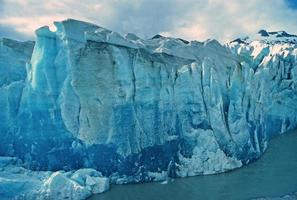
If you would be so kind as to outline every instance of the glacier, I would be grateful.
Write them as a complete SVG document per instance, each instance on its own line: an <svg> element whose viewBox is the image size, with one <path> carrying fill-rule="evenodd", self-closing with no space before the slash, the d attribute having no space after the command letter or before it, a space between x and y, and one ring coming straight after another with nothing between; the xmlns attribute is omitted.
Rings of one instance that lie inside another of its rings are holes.
<svg viewBox="0 0 297 200"><path fill-rule="evenodd" d="M96 25L71 19L54 23L57 29L54 33L46 26L36 30L36 42L21 42L5 39L0 40L0 135L0 165L4 163L0 175L0 194L9 195L9 188L18 187L15 178L24 172L29 180L38 186L35 194L23 188L23 193L29 194L28 198L39 195L62 198L54 185L65 185L65 198L83 199L94 193L99 193L108 189L109 182L118 184L135 182L160 181L170 178L219 173L240 167L258 159L266 149L270 138L297 127L297 36L283 32L269 32L262 30L252 38L239 38L222 46L217 40L208 40L204 42L190 41L157 35L150 39L142 39L131 33L124 36ZM76 180L71 176L81 169L84 173L78 173Z"/></svg>

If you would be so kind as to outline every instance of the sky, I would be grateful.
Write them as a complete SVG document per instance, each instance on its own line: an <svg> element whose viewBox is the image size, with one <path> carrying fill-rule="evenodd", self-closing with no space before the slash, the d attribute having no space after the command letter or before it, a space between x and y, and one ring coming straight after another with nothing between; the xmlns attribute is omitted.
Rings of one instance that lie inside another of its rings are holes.
<svg viewBox="0 0 297 200"><path fill-rule="evenodd" d="M70 18L91 22L122 34L131 32L143 38L149 38L157 34L161 34L165 36L178 37L190 40L195 40L202 41L210 38L225 42L241 37L256 33L261 29L272 31L284 30L292 34L297 34L297 0L0 0L0 37L7 37L20 40L34 40L34 30L45 25L49 25L52 30L54 30L53 21L59 21Z"/></svg>

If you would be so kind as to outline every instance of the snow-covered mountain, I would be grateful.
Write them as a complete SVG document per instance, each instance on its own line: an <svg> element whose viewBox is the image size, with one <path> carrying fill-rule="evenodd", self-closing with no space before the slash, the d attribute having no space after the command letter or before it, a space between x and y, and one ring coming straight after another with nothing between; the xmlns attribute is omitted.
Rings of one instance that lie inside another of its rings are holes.
<svg viewBox="0 0 297 200"><path fill-rule="evenodd" d="M230 42L233 43L246 43L248 44L254 41L261 41L268 44L282 44L286 43L291 44L297 44L297 35L290 34L284 31L276 31L270 32L263 29L257 33L253 35L241 38L238 38L233 41Z"/></svg>
<svg viewBox="0 0 297 200"><path fill-rule="evenodd" d="M47 26L36 30L36 41L31 59L32 42L22 43L4 39L0 46L0 73L6 76L0 76L1 139L0 144L0 155L17 157L22 160L24 167L33 170L73 170L81 168L94 168L113 183L137 182L163 180L167 178L219 173L242 166L256 159L264 152L271 137L295 128L297 124L297 59L296 36L281 32L260 31L261 37L257 39L239 39L223 46L215 40L208 40L204 42L190 41L157 35L150 39L144 40L133 34L122 36L117 33L89 23L73 20L67 20L56 23L57 31L52 33ZM76 180L70 179L71 184Z"/></svg>

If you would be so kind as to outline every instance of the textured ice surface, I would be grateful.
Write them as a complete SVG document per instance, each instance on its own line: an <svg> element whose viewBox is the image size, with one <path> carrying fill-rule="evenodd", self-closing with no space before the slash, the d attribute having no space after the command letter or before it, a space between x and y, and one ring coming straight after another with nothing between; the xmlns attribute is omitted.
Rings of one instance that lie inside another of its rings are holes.
<svg viewBox="0 0 297 200"><path fill-rule="evenodd" d="M1 199L36 199L40 200L49 199L67 199L80 200L85 199L91 195L101 193L109 189L109 179L101 175L98 171L91 169L82 169L75 171L66 172L62 171L53 172L45 171L31 171L20 166L22 165L21 161L12 157L0 157L0 193Z"/></svg>
<svg viewBox="0 0 297 200"><path fill-rule="evenodd" d="M56 23L57 31L52 33L47 26L36 30L36 41L31 59L25 72L25 61L29 59L32 46L28 42L21 45L25 51L18 56L12 56L19 49L1 43L1 50L11 49L12 53L0 54L0 73L10 74L0 77L0 82L9 83L1 85L1 112L0 133L4 139L0 143L0 155L16 156L24 162L23 166L33 170L70 170L82 168L94 168L116 183L137 182L156 180L163 180L167 177L186 176L217 173L236 168L255 160L266 150L268 140L274 135L296 128L297 116L297 87L296 45L288 42L271 43L260 40L248 43L236 41L224 46L213 40L202 42L193 41L189 42L180 39L156 36L151 39L143 40L132 34L122 36L114 32L95 25L74 20L68 20ZM52 181L64 179L59 173L54 176ZM69 182L68 188L76 187L73 182ZM87 179L91 184L95 180ZM19 65L14 64L19 60Z"/></svg>

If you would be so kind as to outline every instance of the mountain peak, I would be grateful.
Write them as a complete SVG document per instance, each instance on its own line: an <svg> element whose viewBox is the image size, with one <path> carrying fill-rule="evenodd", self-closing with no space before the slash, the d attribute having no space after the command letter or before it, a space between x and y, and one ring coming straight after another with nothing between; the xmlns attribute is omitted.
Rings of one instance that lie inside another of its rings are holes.
<svg viewBox="0 0 297 200"><path fill-rule="evenodd" d="M258 34L263 37L267 37L274 36L278 38L283 37L297 37L297 35L287 33L286 31L275 31L269 32L263 29L259 31Z"/></svg>
<svg viewBox="0 0 297 200"><path fill-rule="evenodd" d="M269 44L284 43L293 44L297 44L297 35L287 33L286 31L268 31L264 29L260 29L256 34L246 37L238 38L230 42L231 43L236 43L241 44L245 43L246 44L250 43L254 41L258 41Z"/></svg>
<svg viewBox="0 0 297 200"><path fill-rule="evenodd" d="M259 31L258 30L258 34L264 37L269 37L269 34L266 30L262 29Z"/></svg>

